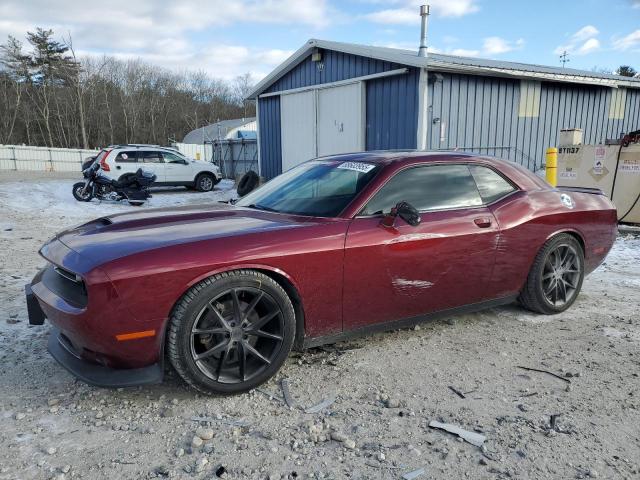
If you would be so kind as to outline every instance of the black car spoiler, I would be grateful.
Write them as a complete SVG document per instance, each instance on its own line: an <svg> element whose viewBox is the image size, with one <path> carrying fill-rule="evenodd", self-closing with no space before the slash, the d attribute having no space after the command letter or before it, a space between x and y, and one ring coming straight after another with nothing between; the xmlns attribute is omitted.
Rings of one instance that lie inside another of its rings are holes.
<svg viewBox="0 0 640 480"><path fill-rule="evenodd" d="M586 193L598 195L604 195L604 193L601 189L597 188L579 187L569 187L571 186L566 187L562 186L563 187L557 187L558 190L563 191L577 192L582 193Z"/></svg>

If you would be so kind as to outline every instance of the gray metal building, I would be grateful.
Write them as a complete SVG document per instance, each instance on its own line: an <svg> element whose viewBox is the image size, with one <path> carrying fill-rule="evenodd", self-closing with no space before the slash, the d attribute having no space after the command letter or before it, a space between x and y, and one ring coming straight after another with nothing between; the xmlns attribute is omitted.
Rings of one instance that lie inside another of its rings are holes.
<svg viewBox="0 0 640 480"><path fill-rule="evenodd" d="M212 142L217 140L243 138L246 138L245 133L255 131L256 129L256 117L224 120L198 128L186 134L182 142L186 144L203 144Z"/></svg>
<svg viewBox="0 0 640 480"><path fill-rule="evenodd" d="M392 149L464 150L511 159L533 169L542 165L546 148L557 144L559 129L580 128L584 133L584 143L598 143L626 132L640 129L640 79L562 68L434 54L422 58L412 51L317 40L310 40L257 85L248 97L257 100L259 163L262 177L271 178L299 163L317 156L363 150Z"/></svg>

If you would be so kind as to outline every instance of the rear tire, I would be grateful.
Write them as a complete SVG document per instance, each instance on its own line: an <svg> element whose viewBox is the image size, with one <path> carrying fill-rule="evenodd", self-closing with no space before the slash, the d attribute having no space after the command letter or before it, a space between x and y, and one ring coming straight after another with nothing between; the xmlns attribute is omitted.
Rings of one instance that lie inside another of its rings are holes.
<svg viewBox="0 0 640 480"><path fill-rule="evenodd" d="M559 234L548 240L539 251L533 263L524 287L519 296L520 303L526 308L535 312L549 315L565 311L574 303L581 289L584 277L584 253L581 245L576 238L569 234Z"/></svg>
<svg viewBox="0 0 640 480"><path fill-rule="evenodd" d="M85 202L89 202L93 197L93 191L92 187L88 187L86 191L83 196L82 191L85 186L85 182L77 182L72 186L72 191L74 198L78 201Z"/></svg>
<svg viewBox="0 0 640 480"><path fill-rule="evenodd" d="M252 270L238 270L214 275L193 286L176 304L169 321L166 349L169 360L179 375L194 388L206 394L230 395L247 391L256 387L274 375L285 361L292 347L295 336L296 321L292 303L283 288L270 277Z"/></svg>
<svg viewBox="0 0 640 480"><path fill-rule="evenodd" d="M214 175L206 173L202 173L197 176L195 183L195 187L197 191L204 192L209 192L213 190L216 183L216 180Z"/></svg>

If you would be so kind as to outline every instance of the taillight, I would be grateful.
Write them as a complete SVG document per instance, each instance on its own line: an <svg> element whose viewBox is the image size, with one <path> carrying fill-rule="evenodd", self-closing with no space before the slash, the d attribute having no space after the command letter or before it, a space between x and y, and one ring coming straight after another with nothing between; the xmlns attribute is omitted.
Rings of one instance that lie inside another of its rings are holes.
<svg viewBox="0 0 640 480"><path fill-rule="evenodd" d="M110 152L110 150L106 150L102 156L99 162L100 166L103 171L110 171L110 167L109 166L106 162L106 158L107 158Z"/></svg>

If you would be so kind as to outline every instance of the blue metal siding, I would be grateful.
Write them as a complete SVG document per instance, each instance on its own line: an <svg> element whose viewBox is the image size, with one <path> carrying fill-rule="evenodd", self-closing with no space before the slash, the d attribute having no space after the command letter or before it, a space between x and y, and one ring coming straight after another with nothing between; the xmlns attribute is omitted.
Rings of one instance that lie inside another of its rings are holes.
<svg viewBox="0 0 640 480"><path fill-rule="evenodd" d="M417 142L416 137L418 114L418 95L419 69L409 68L409 73L366 81L366 149L415 149ZM324 50L323 55L323 69L318 71L317 62L312 62L309 56L268 88L266 92L270 93L322 84L404 68L406 66L359 56ZM261 175L269 179L281 173L282 165L280 110L279 95L259 99L259 112Z"/></svg>
<svg viewBox="0 0 640 480"><path fill-rule="evenodd" d="M322 70L318 70L318 62L311 62L311 55L307 56L304 60L271 85L265 92L269 93L344 80L351 78L373 74L396 69L404 68L404 65L358 56L328 50L324 50L322 62L323 66Z"/></svg>
<svg viewBox="0 0 640 480"><path fill-rule="evenodd" d="M407 74L371 80L366 82L366 150L403 149L415 149L417 145L418 97L419 69L411 69Z"/></svg>
<svg viewBox="0 0 640 480"><path fill-rule="evenodd" d="M514 160L532 169L543 165L545 148L558 144L559 130L565 128L582 128L584 133L584 143L599 143L625 132L640 129L640 90L627 88L624 119L609 119L612 88L564 83L541 82L539 116L519 117L520 80L496 77L430 72L428 91L427 148L432 150L457 148ZM407 74L366 81L366 149L415 149L418 118L418 99L419 69L410 67ZM268 88L268 93L328 83L406 67L399 64L324 49L322 70L309 56ZM263 177L272 178L281 172L281 144L280 103L278 96L259 98L260 153Z"/></svg>
<svg viewBox="0 0 640 480"><path fill-rule="evenodd" d="M610 87L545 82L541 83L539 114L533 117L519 117L520 81L504 78L429 72L429 100L427 148L432 150L457 148L514 160L531 169L542 166L546 148L557 145L560 128L582 128L584 143L597 144L608 138L617 138L620 133L640 129L640 89L627 89L624 119L609 119L609 113L612 91ZM442 124L446 126L442 136Z"/></svg>
<svg viewBox="0 0 640 480"><path fill-rule="evenodd" d="M282 173L281 153L281 136L280 113L280 97L278 96L259 98L259 114L258 123L260 131L260 149L261 175L268 179L270 179Z"/></svg>

